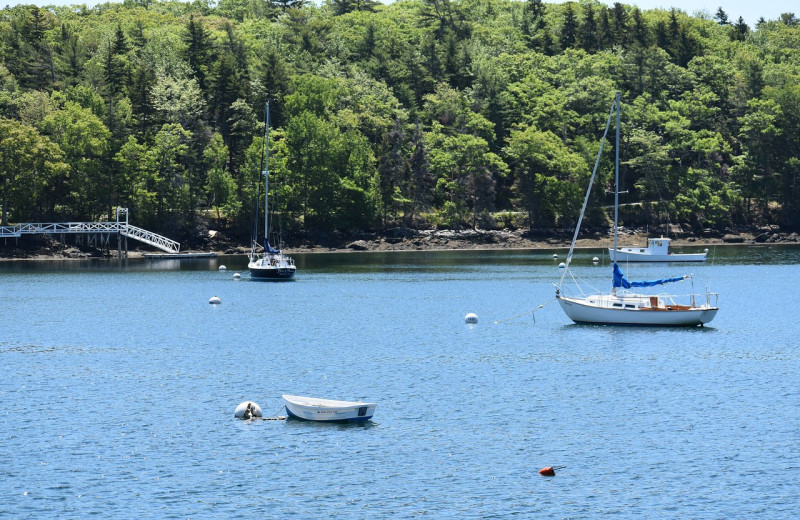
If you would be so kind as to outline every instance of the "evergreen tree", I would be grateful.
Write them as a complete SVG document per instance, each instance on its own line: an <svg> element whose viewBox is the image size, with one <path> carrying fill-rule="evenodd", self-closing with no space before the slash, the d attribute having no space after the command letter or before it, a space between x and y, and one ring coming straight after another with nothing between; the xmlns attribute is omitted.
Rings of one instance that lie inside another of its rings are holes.
<svg viewBox="0 0 800 520"><path fill-rule="evenodd" d="M744 21L743 17L740 16L737 21L732 27L730 32L730 36L731 40L736 41L745 41L746 38L750 31L749 27Z"/></svg>
<svg viewBox="0 0 800 520"><path fill-rule="evenodd" d="M611 46L613 42L612 30L607 7L604 5L599 9L598 20L598 29L597 33L598 49L603 50Z"/></svg>
<svg viewBox="0 0 800 520"><path fill-rule="evenodd" d="M577 41L577 34L578 24L572 2L568 2L564 7L564 16L561 31L560 45L563 50L574 47Z"/></svg>
<svg viewBox="0 0 800 520"><path fill-rule="evenodd" d="M629 40L629 19L627 11L624 5L618 2L614 2L612 9L612 19L611 23L612 35L612 41L613 45L624 46Z"/></svg>
<svg viewBox="0 0 800 520"><path fill-rule="evenodd" d="M632 32L633 39L636 44L642 48L646 48L650 46L650 34L645 20L639 8L635 7L632 14L633 21Z"/></svg>
<svg viewBox="0 0 800 520"><path fill-rule="evenodd" d="M724 9L720 6L713 18L717 21L719 25L730 25L727 13L723 10Z"/></svg>
<svg viewBox="0 0 800 520"><path fill-rule="evenodd" d="M197 81L200 88L204 93L208 91L207 79L212 66L212 59L213 47L210 36L205 27L202 21L196 21L193 14L190 16L183 39L186 46L185 56L193 75Z"/></svg>
<svg viewBox="0 0 800 520"><path fill-rule="evenodd" d="M584 18L580 28L578 39L580 44L583 49L590 53L596 52L598 48L598 33L593 4L588 3L584 5Z"/></svg>

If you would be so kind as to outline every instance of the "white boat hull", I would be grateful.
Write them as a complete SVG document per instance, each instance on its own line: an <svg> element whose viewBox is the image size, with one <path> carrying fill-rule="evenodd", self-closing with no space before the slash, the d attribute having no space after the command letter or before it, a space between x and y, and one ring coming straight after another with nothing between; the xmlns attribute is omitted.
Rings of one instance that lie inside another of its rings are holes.
<svg viewBox="0 0 800 520"><path fill-rule="evenodd" d="M648 252L646 248L620 248L615 252L613 248L608 248L610 259L619 263L626 262L706 262L706 253L689 253L685 254L679 253L670 253L664 254Z"/></svg>
<svg viewBox="0 0 800 520"><path fill-rule="evenodd" d="M282 395L287 412L290 417L312 421L327 422L363 422L371 419L375 412L376 404L372 403L342 401L299 396Z"/></svg>
<svg viewBox="0 0 800 520"><path fill-rule="evenodd" d="M624 305L640 305L648 300L650 296L618 297L603 295L598 297L580 298L558 297L558 301L566 315L576 323L645 326L701 326L712 321L719 308L708 305L696 306L663 305L659 307L641 306L626 309ZM615 304L623 307L614 307Z"/></svg>

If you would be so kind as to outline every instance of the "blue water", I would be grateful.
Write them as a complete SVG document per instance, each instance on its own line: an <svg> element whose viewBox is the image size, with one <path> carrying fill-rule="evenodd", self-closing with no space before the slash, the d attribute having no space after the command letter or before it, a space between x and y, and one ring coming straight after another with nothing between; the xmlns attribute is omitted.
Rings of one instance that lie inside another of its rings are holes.
<svg viewBox="0 0 800 520"><path fill-rule="evenodd" d="M695 273L695 289L719 291L721 311L706 329L654 329L572 325L552 299L559 271L552 251L423 252L295 255L300 270L294 283L249 282L243 256L211 260L102 262L0 262L0 518L409 518L599 518L796 518L800 500L800 324L800 248L717 248L707 265L628 265L629 278ZM239 421L232 417L238 403L253 399L269 416L280 412L282 393L378 402L374 420L364 425L329 425L295 421ZM574 271L605 291L611 268L590 263L599 250L579 253ZM537 474L545 466L563 466L552 479ZM468 311L480 316L477 326L463 323ZM537 308L516 320L494 323ZM207 304L214 294L223 304ZM244 280L231 279L237 269Z"/></svg>

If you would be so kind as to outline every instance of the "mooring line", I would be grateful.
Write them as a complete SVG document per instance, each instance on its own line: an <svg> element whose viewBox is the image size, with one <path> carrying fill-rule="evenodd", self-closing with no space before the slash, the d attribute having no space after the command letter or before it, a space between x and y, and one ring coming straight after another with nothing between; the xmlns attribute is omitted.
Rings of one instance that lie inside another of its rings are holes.
<svg viewBox="0 0 800 520"><path fill-rule="evenodd" d="M543 304L541 304L536 308L517 315L503 320L499 320L494 321L494 324L498 324L503 323L514 320L526 315L536 313L534 312L544 307L555 300L557 298L553 298ZM535 323L535 314L534 314L533 318Z"/></svg>

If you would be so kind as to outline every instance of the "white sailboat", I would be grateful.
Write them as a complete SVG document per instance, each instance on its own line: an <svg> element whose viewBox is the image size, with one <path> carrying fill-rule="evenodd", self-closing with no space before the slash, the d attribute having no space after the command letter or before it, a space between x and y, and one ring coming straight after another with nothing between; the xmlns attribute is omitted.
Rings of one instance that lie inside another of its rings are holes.
<svg viewBox="0 0 800 520"><path fill-rule="evenodd" d="M259 280L290 280L294 278L296 267L292 258L283 254L281 250L272 247L269 242L269 213L268 209L269 189L269 102L267 102L265 112L265 126L264 149L262 155L262 162L264 167L262 171L265 181L264 230L263 254L256 253L259 246L257 241L258 229L258 217L256 212L248 266L251 278Z"/></svg>
<svg viewBox="0 0 800 520"><path fill-rule="evenodd" d="M712 320L719 310L716 304L717 294L705 291L705 303L697 304L697 295L693 293L685 296L689 301L683 304L676 301L677 296L665 294L650 295L633 292L628 289L644 287L651 287L691 279L690 275L649 281L633 282L627 280L615 260L613 264L612 288L609 294L585 294L578 283L579 294L574 296L565 294L563 284L568 272L581 224L586 208L612 117L616 112L616 134L614 228L614 251L618 250L619 159L620 107L620 94L617 93L610 113L592 174L561 278L556 287L556 298L565 314L576 323L585 323L619 325L668 326L702 326ZM716 302L711 304L712 296Z"/></svg>

